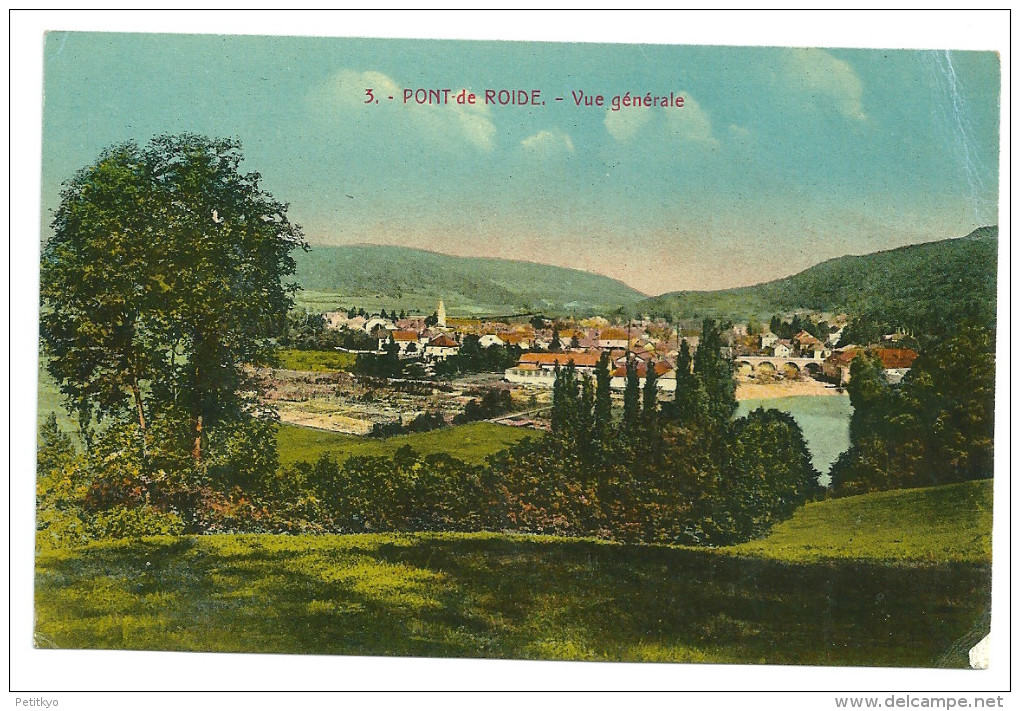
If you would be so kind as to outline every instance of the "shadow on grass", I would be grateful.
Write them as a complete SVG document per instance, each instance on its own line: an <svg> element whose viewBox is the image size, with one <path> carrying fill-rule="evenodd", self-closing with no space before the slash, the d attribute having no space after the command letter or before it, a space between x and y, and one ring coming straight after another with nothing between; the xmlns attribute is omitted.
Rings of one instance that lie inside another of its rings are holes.
<svg viewBox="0 0 1020 711"><path fill-rule="evenodd" d="M176 540L148 540L40 556L37 568L37 639L41 646L327 654L728 662L743 663L906 666L966 666L968 648L987 633L991 575L984 565L897 566L854 562L790 564L668 548L495 536L430 536L324 537L214 536Z"/></svg>

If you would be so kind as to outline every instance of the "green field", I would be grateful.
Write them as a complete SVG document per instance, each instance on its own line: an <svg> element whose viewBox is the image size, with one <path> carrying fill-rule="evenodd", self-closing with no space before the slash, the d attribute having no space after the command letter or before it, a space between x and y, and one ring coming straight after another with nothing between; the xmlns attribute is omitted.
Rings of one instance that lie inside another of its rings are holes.
<svg viewBox="0 0 1020 711"><path fill-rule="evenodd" d="M992 480L983 480L923 489L895 490L808 504L800 510L788 521L776 526L767 538L730 547L729 551L749 555L763 555L774 559L792 562L803 562L827 559L860 559L900 561L987 563L991 561Z"/></svg>
<svg viewBox="0 0 1020 711"><path fill-rule="evenodd" d="M760 544L713 550L611 544L586 540L492 534L309 536L210 536L97 543L84 549L44 552L37 557L36 642L38 647L146 649L335 654L892 666L967 666L967 650L989 631L990 572L985 549L938 545L920 555L918 545L898 547L895 542L928 538L936 513L944 530L978 527L987 541L990 516L970 514L972 503L985 500L990 481L956 487L872 495L814 505ZM849 520L873 529L869 541L855 553L834 539L832 530ZM829 543L839 560L798 561L809 556L796 547L812 540ZM894 526L885 525L895 510L906 513Z"/></svg>
<svg viewBox="0 0 1020 711"><path fill-rule="evenodd" d="M422 455L445 452L469 463L482 464L486 457L528 436L537 437L542 434L534 430L485 422L478 422L419 433L400 435L379 439L282 424L278 434L280 463L285 465L300 461L315 461L322 453L330 453L340 460L352 455L389 456L406 444Z"/></svg>
<svg viewBox="0 0 1020 711"><path fill-rule="evenodd" d="M280 368L289 370L315 372L350 371L354 365L356 358L355 354L336 351L281 349L276 350Z"/></svg>

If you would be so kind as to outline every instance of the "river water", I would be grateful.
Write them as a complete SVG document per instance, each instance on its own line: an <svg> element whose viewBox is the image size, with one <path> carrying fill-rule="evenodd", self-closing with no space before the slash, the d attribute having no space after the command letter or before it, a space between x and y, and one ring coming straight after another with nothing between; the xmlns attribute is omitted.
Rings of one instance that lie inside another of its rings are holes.
<svg viewBox="0 0 1020 711"><path fill-rule="evenodd" d="M815 467L821 473L820 482L826 486L829 481L828 470L841 453L849 447L849 426L852 409L848 395L825 395L821 396L797 396L777 398L744 400L738 403L737 416L742 416L759 407L772 408L790 413L801 427Z"/></svg>

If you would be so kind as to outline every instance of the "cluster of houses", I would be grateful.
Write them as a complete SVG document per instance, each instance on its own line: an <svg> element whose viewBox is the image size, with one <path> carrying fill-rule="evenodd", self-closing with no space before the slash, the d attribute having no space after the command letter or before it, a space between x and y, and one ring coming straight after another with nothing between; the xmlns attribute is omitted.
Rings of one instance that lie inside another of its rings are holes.
<svg viewBox="0 0 1020 711"><path fill-rule="evenodd" d="M444 360L458 353L460 349L460 341L457 333L447 322L444 304L440 300L434 324L427 325L425 317L387 318L377 315L364 316L350 315L344 311L328 312L324 316L327 327L333 329L346 329L363 331L376 339L378 344L376 353L384 353L392 345L396 347L401 358L434 361Z"/></svg>
<svg viewBox="0 0 1020 711"><path fill-rule="evenodd" d="M507 382L529 386L553 387L557 367L563 368L572 362L579 376L589 375L594 378L596 369L601 357L601 352L569 352L565 353L530 353L522 355L517 365L504 371ZM626 371L627 361L632 358L638 360L637 373L640 385L644 386L646 376L649 367L653 368L656 376L655 384L659 390L676 391L676 374L674 364L664 358L660 360L641 357L623 350L614 350L610 352L611 388L621 390L626 387Z"/></svg>
<svg viewBox="0 0 1020 711"><path fill-rule="evenodd" d="M734 339L734 356L763 356L781 358L808 358L814 360L823 361L832 354L834 345L839 341L841 330L830 334L824 343L806 331L802 330L789 339L782 339L770 331L767 330L757 335L737 335Z"/></svg>
<svg viewBox="0 0 1020 711"><path fill-rule="evenodd" d="M420 359L430 364L458 354L465 336L477 336L480 348L518 346L523 352L517 364L504 372L507 382L528 386L552 387L556 369L572 361L579 374L593 374L603 352L609 352L613 389L625 388L627 360L636 359L642 388L648 367L655 367L657 388L670 392L676 389L675 367L680 337L674 326L654 321L632 321L626 328L612 325L607 319L595 317L575 322L568 328L537 328L531 324L447 317L442 300L434 316L391 319L374 316L350 316L343 311L324 314L329 328L361 329L378 340L378 353L396 347L401 359ZM805 372L843 385L849 380L849 364L861 349L854 346L836 350L843 329L835 330L823 341L804 330L785 340L768 330L750 335L742 324L723 334L729 356L735 359L737 372L760 378L762 372L798 377ZM917 356L917 351L902 348L870 348L883 362L889 382L899 382ZM697 348L698 336L684 336L693 352ZM791 370L782 370L775 365L789 365ZM750 364L762 365L760 372Z"/></svg>

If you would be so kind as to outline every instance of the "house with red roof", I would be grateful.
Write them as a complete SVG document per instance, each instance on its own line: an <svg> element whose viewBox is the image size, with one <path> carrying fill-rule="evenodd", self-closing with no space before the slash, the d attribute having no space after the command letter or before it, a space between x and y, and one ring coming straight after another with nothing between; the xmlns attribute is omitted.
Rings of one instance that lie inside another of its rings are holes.
<svg viewBox="0 0 1020 711"><path fill-rule="evenodd" d="M673 392L676 388L676 375L674 367L668 362L663 359L654 363L654 371L656 375L656 380L655 384L658 390ZM626 386L626 366L617 366L611 375L610 388L622 391ZM637 374L640 388L644 388L647 374L648 364L639 361L637 367Z"/></svg>
<svg viewBox="0 0 1020 711"><path fill-rule="evenodd" d="M617 348L628 349L630 344L628 332L625 329L613 327L600 330L598 341L599 347L609 349Z"/></svg>
<svg viewBox="0 0 1020 711"><path fill-rule="evenodd" d="M505 379L511 383L544 387L552 387L555 379L555 372L557 367L563 368L572 362L579 375L590 374L594 377L594 372L600 358L600 353L525 353L520 356L517 365L505 371Z"/></svg>
<svg viewBox="0 0 1020 711"><path fill-rule="evenodd" d="M419 335L417 332L408 330L396 330L389 333L389 340L398 346L400 355L408 354L409 348L411 353L419 351Z"/></svg>
<svg viewBox="0 0 1020 711"><path fill-rule="evenodd" d="M425 348L425 357L434 360L444 360L459 353L459 344L453 339L445 334L440 334L429 341Z"/></svg>
<svg viewBox="0 0 1020 711"><path fill-rule="evenodd" d="M850 347L841 351L837 351L827 358L823 365L823 373L843 385L850 381L850 366L854 358L861 353L866 352L877 356L882 363L884 376L888 382L895 384L901 381L919 355L914 349L888 348L873 348L865 349L857 347Z"/></svg>

